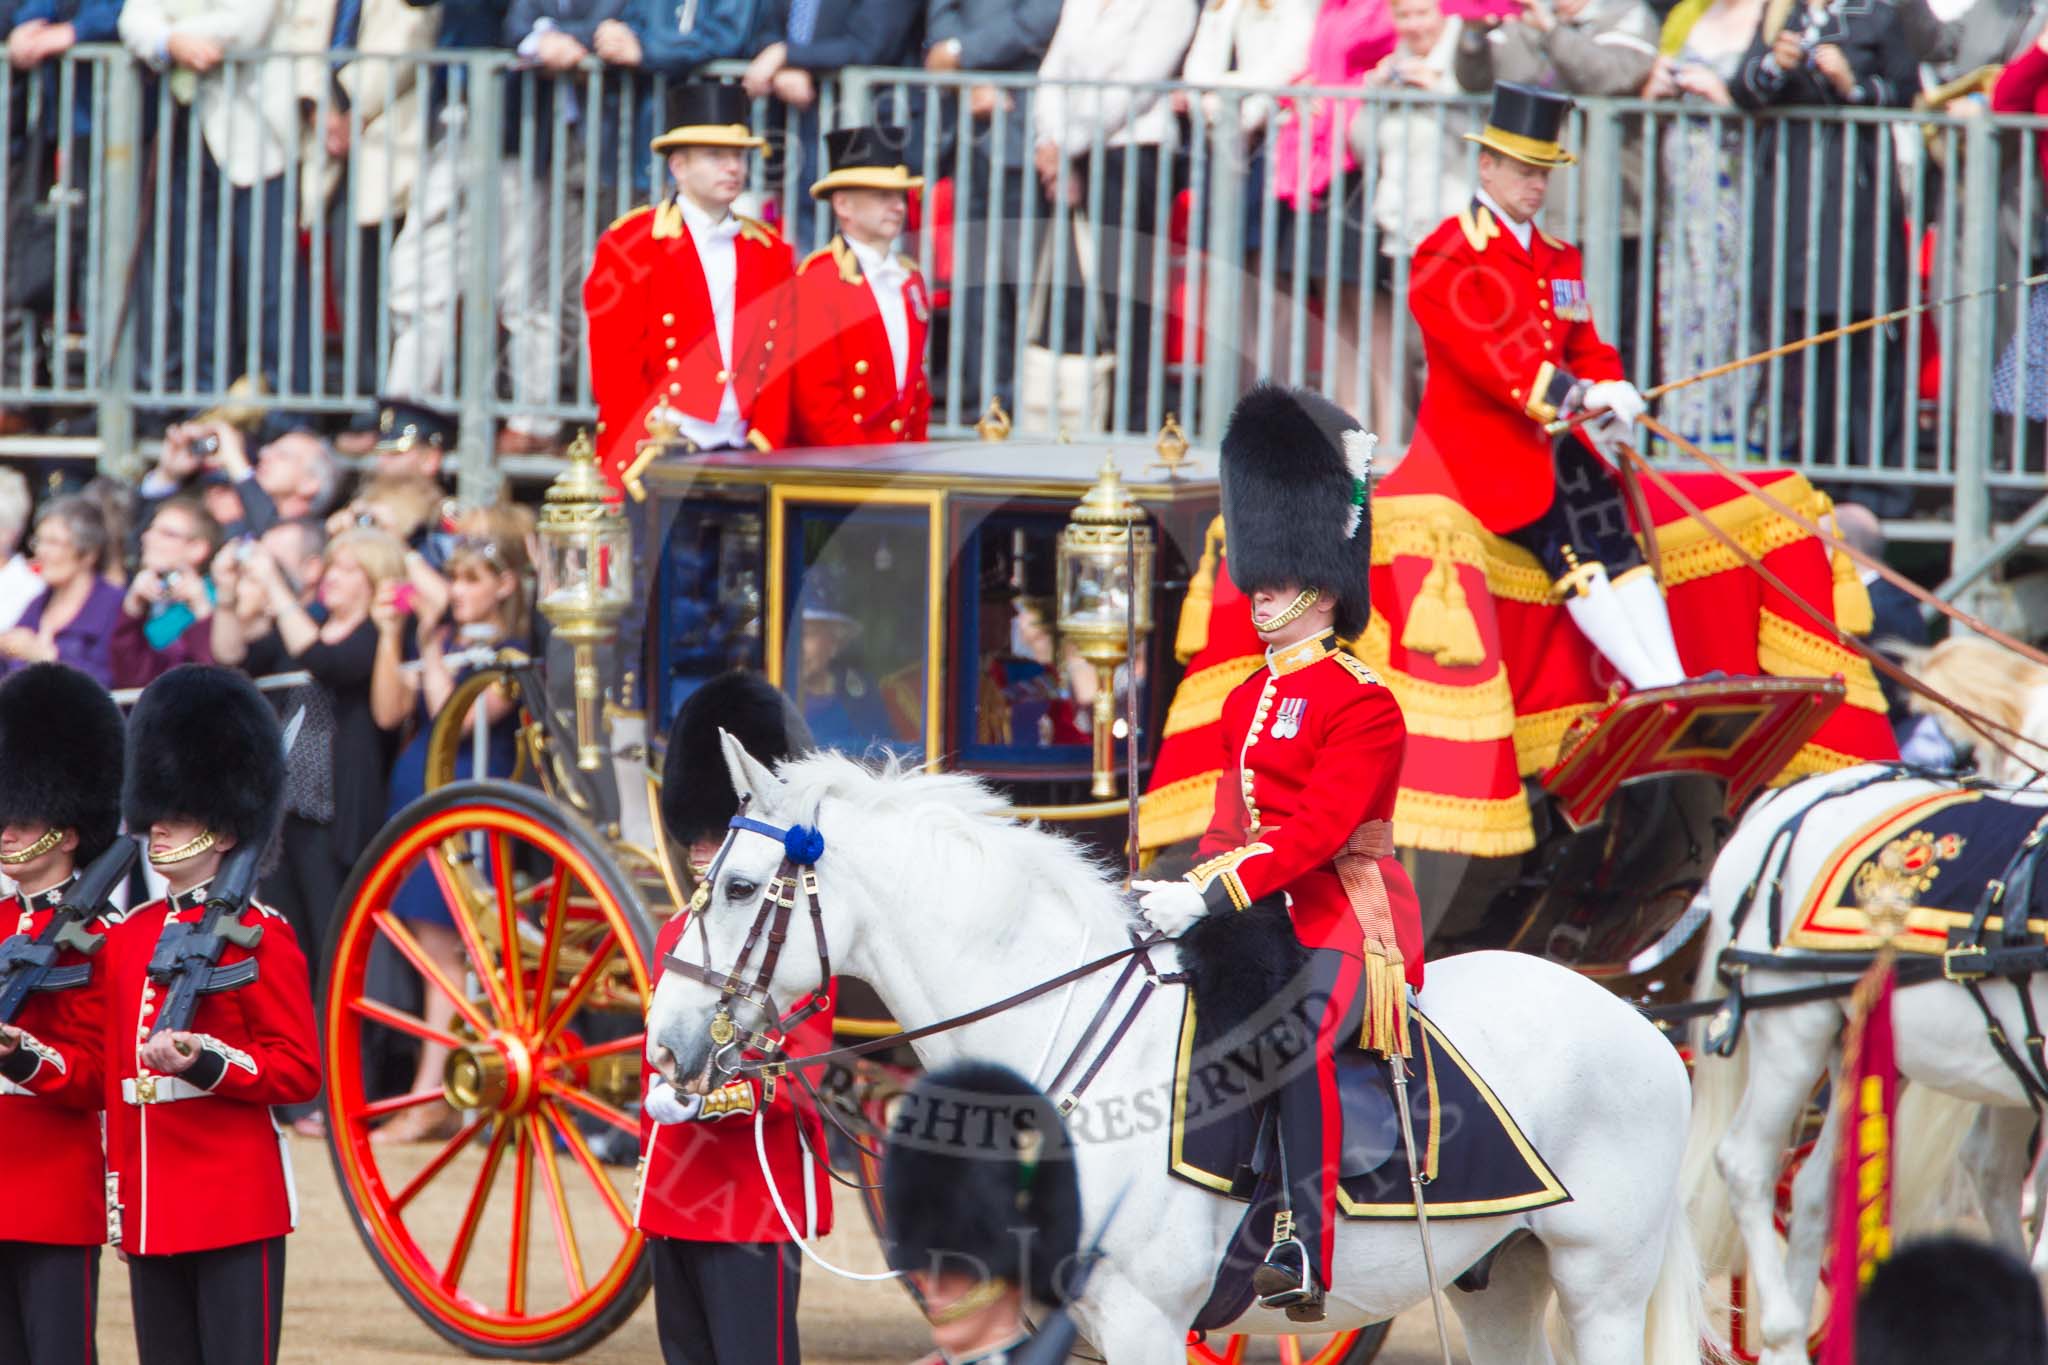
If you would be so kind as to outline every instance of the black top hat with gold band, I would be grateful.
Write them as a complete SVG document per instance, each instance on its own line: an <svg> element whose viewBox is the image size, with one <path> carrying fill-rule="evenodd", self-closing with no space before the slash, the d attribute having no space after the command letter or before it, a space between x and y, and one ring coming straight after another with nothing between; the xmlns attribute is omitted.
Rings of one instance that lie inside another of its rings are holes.
<svg viewBox="0 0 2048 1365"><path fill-rule="evenodd" d="M829 172L811 186L812 197L821 199L838 189L863 188L905 192L922 188L923 178L912 175L902 155L909 136L904 128L889 126L857 126L826 133L825 140Z"/></svg>
<svg viewBox="0 0 2048 1365"><path fill-rule="evenodd" d="M1566 96L1509 81L1495 84L1488 120L1481 132L1464 134L1466 139L1529 165L1550 168L1575 164L1577 157L1562 147L1557 138L1566 115L1575 104Z"/></svg>
<svg viewBox="0 0 2048 1365"><path fill-rule="evenodd" d="M750 102L741 87L721 82L700 81L681 84L669 92L667 106L668 129L652 140L652 151L663 152L691 146L755 149L765 147L765 140L753 134L750 124Z"/></svg>
<svg viewBox="0 0 2048 1365"><path fill-rule="evenodd" d="M445 452L455 448L460 421L453 415L408 399L388 398L380 405L375 452L402 452L419 445Z"/></svg>

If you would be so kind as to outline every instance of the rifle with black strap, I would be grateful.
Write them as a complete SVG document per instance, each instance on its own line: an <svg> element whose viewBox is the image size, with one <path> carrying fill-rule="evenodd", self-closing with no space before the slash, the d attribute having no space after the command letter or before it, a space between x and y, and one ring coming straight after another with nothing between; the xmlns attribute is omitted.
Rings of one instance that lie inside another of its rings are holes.
<svg viewBox="0 0 2048 1365"><path fill-rule="evenodd" d="M232 990L255 982L259 970L253 956L223 968L219 961L229 944L253 953L263 937L263 925L243 925L239 918L252 900L260 865L261 847L251 842L230 852L210 886L201 920L168 924L159 938L148 969L149 980L163 993L150 1035L188 1030L202 995Z"/></svg>
<svg viewBox="0 0 2048 1365"><path fill-rule="evenodd" d="M38 992L72 989L88 984L92 965L88 962L57 967L59 953L67 949L90 958L104 942L102 936L86 932L85 925L106 911L111 893L126 878L140 849L131 838L118 838L71 884L39 935L16 934L0 942L0 1027L11 1026L30 996Z"/></svg>

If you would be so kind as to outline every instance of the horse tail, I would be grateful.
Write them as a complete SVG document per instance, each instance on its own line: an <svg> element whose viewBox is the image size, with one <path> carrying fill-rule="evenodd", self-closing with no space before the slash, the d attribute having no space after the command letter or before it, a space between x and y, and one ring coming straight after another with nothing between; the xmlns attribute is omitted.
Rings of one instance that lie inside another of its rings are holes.
<svg viewBox="0 0 2048 1365"><path fill-rule="evenodd" d="M1701 1361L1705 1333L1704 1274L1684 1203L1676 1200L1670 1212L1659 1274L1646 1308L1643 1365L1696 1365Z"/></svg>
<svg viewBox="0 0 2048 1365"><path fill-rule="evenodd" d="M1741 1252L1737 1228L1715 1157L1716 1146L1730 1126L1745 1087L1747 1071L1747 1038L1741 1037L1731 1055L1724 1057L1707 1052L1699 1046L1705 1025L1696 1023L1691 1031L1693 1084L1691 1116L1679 1187L1691 1225L1693 1247L1709 1273L1724 1273L1735 1268ZM1715 904L1704 926L1700 967L1693 994L1696 1000L1710 999L1722 988L1712 966L1729 941L1733 904ZM1716 879L1711 878L1699 894L1711 897Z"/></svg>
<svg viewBox="0 0 2048 1365"><path fill-rule="evenodd" d="M1895 1239L1950 1229L1970 1209L1974 1195L1968 1185L1963 1149L1981 1108L1977 1103L1945 1094L1926 1085L1907 1085L1901 1095L1894 1122L1894 1176Z"/></svg>

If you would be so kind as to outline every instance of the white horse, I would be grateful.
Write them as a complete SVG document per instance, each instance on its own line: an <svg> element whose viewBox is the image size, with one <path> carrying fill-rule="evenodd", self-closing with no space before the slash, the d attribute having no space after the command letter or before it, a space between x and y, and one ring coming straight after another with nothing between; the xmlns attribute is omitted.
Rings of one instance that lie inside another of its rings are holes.
<svg viewBox="0 0 2048 1365"><path fill-rule="evenodd" d="M1750 1005L1739 1049L1727 1060L1703 1052L1696 1064L1692 1132L1685 1163L1685 1192L1708 1272L1745 1267L1765 1365L1805 1365L1805 1342L1827 1232L1831 1161L1839 1136L1833 1109L1815 1151L1793 1182L1791 1219L1782 1253L1773 1223L1776 1186L1784 1151L1819 1079L1838 1072L1847 996L1785 1006ZM1906 1081L1894 1163L1901 1228L1936 1201L1937 1189L1959 1168L1971 1177L1996 1238L2022 1252L2018 1197L2032 1117L2023 1085L1993 1051L1982 1014L1961 986L1938 979L1899 990L1894 1007L1898 1064ZM1859 766L1795 783L1757 802L1721 852L1703 892L1709 908L1698 996L1722 993L1712 966L1724 948L1771 949L1769 919L1760 907L1750 910L1731 940L1730 926L1752 883L1777 883L1786 917L1797 911L1838 843L1891 807L1954 784L1916 777L1873 778L1881 769ZM2018 992L2009 984L1988 980L1982 988L2002 1028L2018 1047L2026 1034ZM1749 972L1745 989L1750 998L1843 978L1793 972ZM1777 833L1804 812L1807 820L1772 868L1763 867ZM2048 981L2032 988L2036 1010L2048 1010ZM2013 799L2048 807L2048 795L2019 793Z"/></svg>
<svg viewBox="0 0 2048 1365"><path fill-rule="evenodd" d="M1699 1359L1702 1280L1676 1191L1690 1095L1684 1070L1671 1046L1631 1007L1570 971L1528 956L1484 951L1432 963L1422 1006L1490 1084L1574 1198L1524 1215L1431 1224L1438 1264L1446 1279L1458 1275L1520 1228L1533 1233L1502 1252L1485 1291L1449 1293L1479 1365L1535 1365L1552 1360L1544 1325L1554 1289L1576 1358L1587 1365L1691 1365ZM1117 885L1068 840L1007 819L1001 798L968 777L866 769L838 755L811 755L770 774L727 738L724 752L750 819L820 831L825 848L816 865L825 934L835 968L869 982L904 1028L926 1025L995 1002L1127 944L1133 921ZM1161 1104L1174 1069L1183 993L1160 989L1098 1074L1077 1117L1078 1168L1091 1225L1125 1191L1076 1317L1112 1365L1175 1365L1243 1206L1170 1177ZM927 1067L969 1056L1006 1063L1043 1086L1073 1048L1116 974L1110 970L1006 1012L916 1044ZM1416 1228L1411 1222L1347 1222L1339 1229L1327 1331L1385 1320L1428 1297ZM712 970L730 972L785 850L780 840L742 829L731 834L704 919ZM716 992L672 971L660 980L649 1014L648 1058L670 1081L706 1074ZM786 1003L819 984L819 955L799 912L772 978L773 997ZM1226 1331L1256 1334L1298 1331L1280 1314L1254 1308ZM706 950L693 930L680 949L686 961Z"/></svg>

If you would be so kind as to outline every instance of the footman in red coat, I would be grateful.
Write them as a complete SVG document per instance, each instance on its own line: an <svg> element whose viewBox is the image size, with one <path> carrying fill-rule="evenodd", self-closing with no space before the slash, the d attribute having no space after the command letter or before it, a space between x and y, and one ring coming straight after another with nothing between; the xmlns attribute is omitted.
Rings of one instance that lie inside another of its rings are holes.
<svg viewBox="0 0 2048 1365"><path fill-rule="evenodd" d="M87 1365L96 1359L94 1329L100 1254L107 1234L101 1140L103 1017L94 957L63 947L52 967L68 984L32 993L0 1034L0 1170L7 1172L8 1196L0 1201L0 1365ZM38 664L10 676L0 687L0 869L16 884L16 894L0 901L0 938L42 939L79 867L102 854L118 838L123 747L122 720L111 698L97 681L61 664Z"/></svg>
<svg viewBox="0 0 2048 1365"><path fill-rule="evenodd" d="M832 1218L831 1179L817 1157L824 1153L823 1125L788 1079L768 1091L760 1081L734 1080L704 1095L680 1095L642 1060L647 1102L642 1120L644 1148L636 1222L647 1235L653 1266L658 1332L666 1365L796 1365L801 1359L796 1313L802 1262L789 1227L808 1238L829 1233ZM719 731L731 732L754 758L771 766L814 747L802 717L781 693L757 675L734 672L712 679L686 699L671 732L663 780L662 813L667 833L688 850L694 876L704 878L740 805L723 760ZM800 1055L832 1047L833 987L827 982L825 1007L791 1031L788 1051ZM691 911L668 920L656 938L656 963L681 945ZM774 1189L762 1174L756 1126Z"/></svg>
<svg viewBox="0 0 2048 1365"><path fill-rule="evenodd" d="M1624 377L1619 354L1596 334L1580 251L1536 226L1553 170L1576 161L1557 141L1570 99L1514 83L1500 83L1485 128L1477 134L1479 189L1472 203L1445 221L1418 246L1411 274L1410 304L1424 341L1429 370L1410 453L1424 484L1439 482L1488 529L1528 549L1545 568L1580 631L1636 689L1684 681L1663 596L1634 538L1613 471L1574 434L1553 442L1545 425L1583 410L1607 414L1581 429L1597 443L1624 437L1645 408L1644 399Z"/></svg>
<svg viewBox="0 0 2048 1365"><path fill-rule="evenodd" d="M1267 644L1266 664L1226 697L1221 724L1226 745L1211 826L1199 846L1203 862L1181 883L1143 883L1142 913L1163 933L1176 936L1203 913L1235 913L1280 895L1309 960L1300 982L1305 1007L1318 1019L1313 1066L1288 1067L1277 1096L1282 1167L1289 1177L1270 1252L1253 1277L1262 1305L1304 1322L1321 1320L1333 1249L1342 1128L1334 1059L1340 1046L1406 1054L1407 991L1423 983L1419 901L1394 854L1392 820L1406 734L1400 707L1371 671L1338 644L1363 632L1369 613L1371 451L1375 440L1347 414L1312 392L1261 386L1241 399L1223 438L1221 458L1222 504L1231 578L1250 596L1253 624Z"/></svg>
<svg viewBox="0 0 2048 1365"><path fill-rule="evenodd" d="M227 669L190 665L168 672L146 689L130 718L124 815L131 829L147 835L148 858L170 885L167 898L139 908L109 934L106 947L109 1218L129 1266L139 1361L207 1365L268 1365L276 1359L282 1318L286 1236L296 1224L297 1204L289 1156L270 1107L309 1101L319 1089L319 1064L305 958L283 916L254 902L235 918L242 927L223 948L219 968L248 980L201 996L186 1028L158 1030L168 984L150 975L158 944L173 926L200 924L222 860L239 847L267 845L276 832L284 794L285 758L278 719L251 682Z"/></svg>
<svg viewBox="0 0 2048 1365"><path fill-rule="evenodd" d="M907 217L908 193L923 186L903 162L904 129L859 126L826 134L830 171L811 188L814 198L829 200L838 229L829 245L808 257L797 272L797 343L792 444L817 446L873 444L926 440L931 401L924 354L931 307L926 285L914 262L894 249Z"/></svg>

